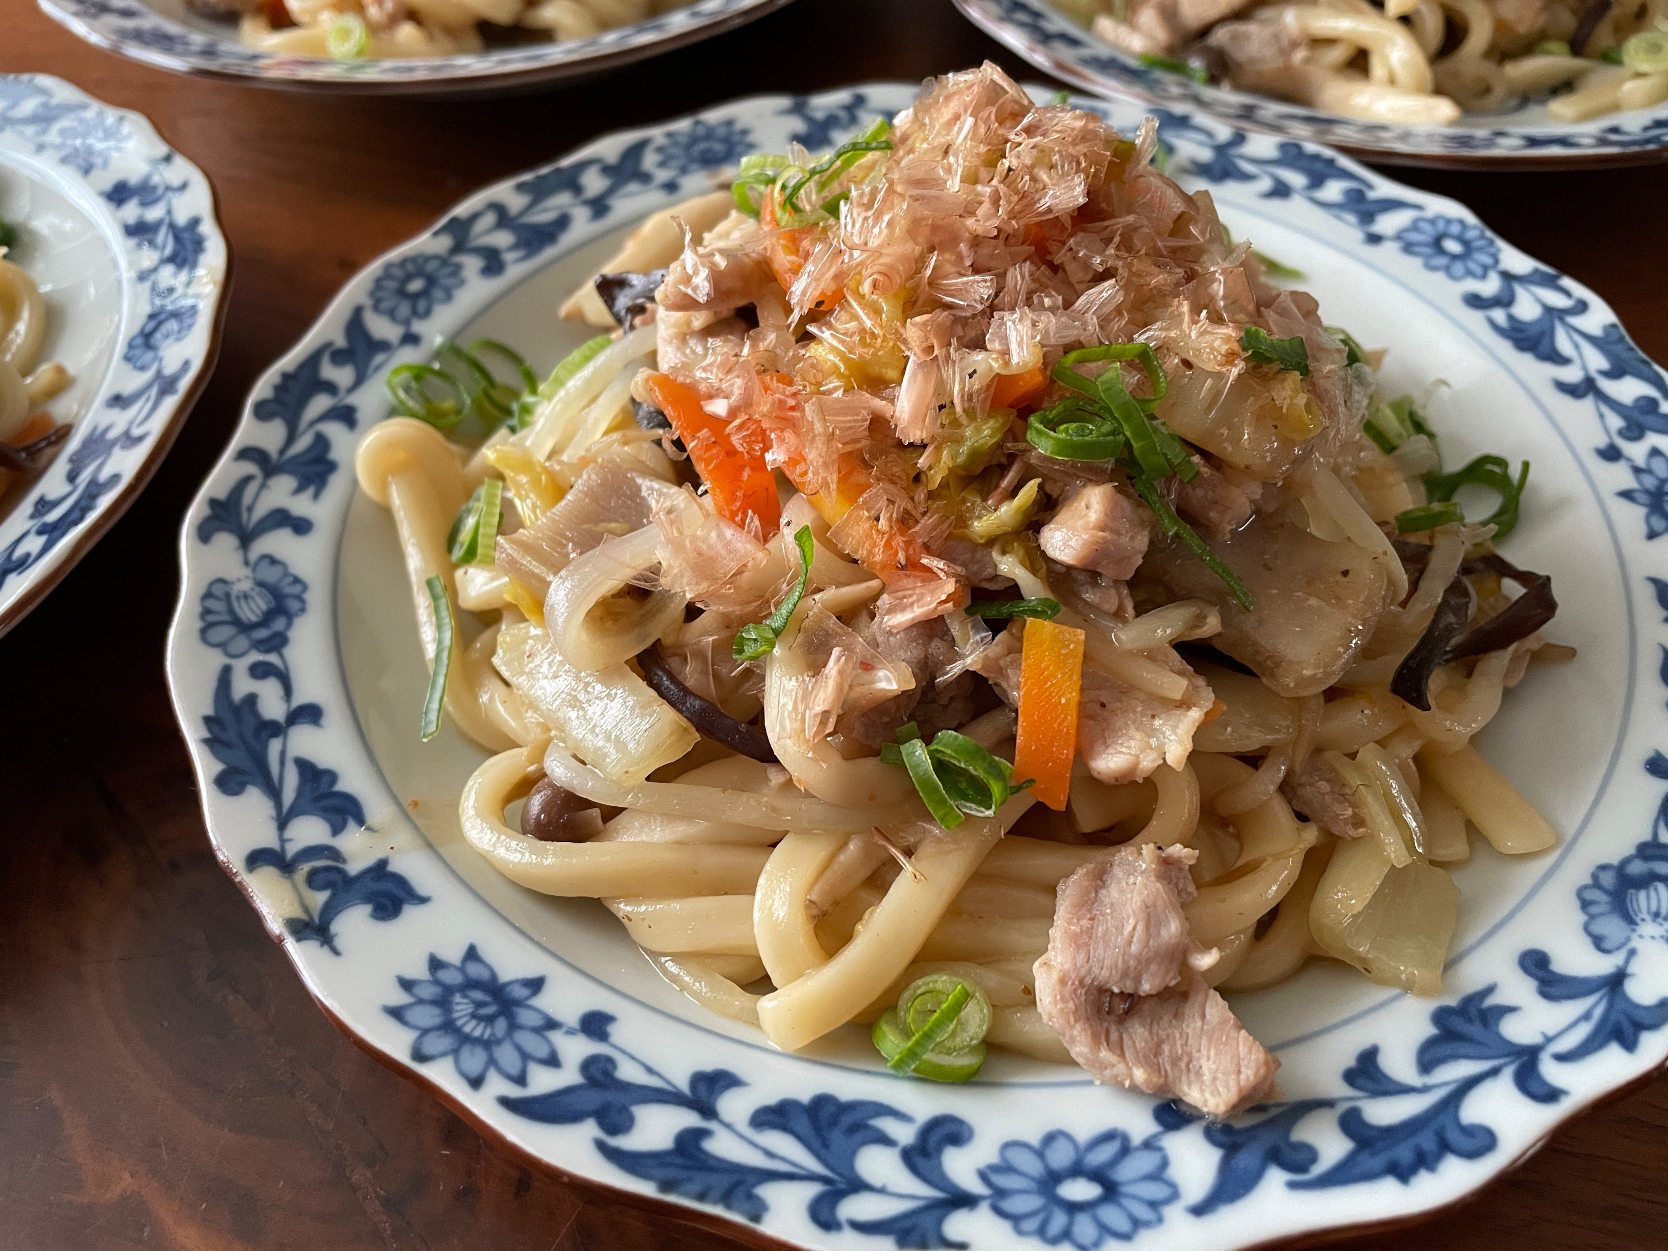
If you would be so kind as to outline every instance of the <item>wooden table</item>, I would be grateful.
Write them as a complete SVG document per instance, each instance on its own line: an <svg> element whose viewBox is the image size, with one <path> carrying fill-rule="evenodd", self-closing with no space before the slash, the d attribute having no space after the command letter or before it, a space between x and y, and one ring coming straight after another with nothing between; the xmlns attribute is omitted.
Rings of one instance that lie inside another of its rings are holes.
<svg viewBox="0 0 1668 1251"><path fill-rule="evenodd" d="M235 258L234 292L218 371L165 466L128 515L32 616L0 643L0 797L0 1251L473 1248L513 1251L719 1251L739 1244L529 1169L344 1039L315 1007L207 846L189 765L162 681L163 637L177 591L176 533L190 497L229 437L254 376L301 334L342 282L386 248L420 231L463 194L619 126L640 124L750 91L819 89L876 78L916 79L993 57L1018 75L1029 73L938 0L806 0L720 40L572 87L515 99L457 103L327 98L194 81L143 68L85 46L21 0L8 0L0 26L0 70L53 72L114 104L142 111L214 180ZM1462 1209L1412 1231L1381 1234L1356 1245L1378 1251L1512 1246L1520 1251L1611 1251L1668 1245L1668 1083L1659 1080L1562 1130L1533 1160ZM1668 360L1667 164L1649 170L1547 175L1403 173L1408 180L1463 200L1512 242L1590 285L1616 308L1647 354Z"/></svg>

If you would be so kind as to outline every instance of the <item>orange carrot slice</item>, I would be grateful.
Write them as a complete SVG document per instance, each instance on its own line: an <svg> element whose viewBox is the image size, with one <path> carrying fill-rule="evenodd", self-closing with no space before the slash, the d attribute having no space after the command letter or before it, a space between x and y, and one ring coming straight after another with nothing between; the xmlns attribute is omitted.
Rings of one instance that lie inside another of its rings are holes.
<svg viewBox="0 0 1668 1251"><path fill-rule="evenodd" d="M1034 617L1025 621L1014 772L1016 782L1032 779L1038 800L1056 811L1064 811L1068 802L1073 760L1076 748L1085 635L1082 630Z"/></svg>
<svg viewBox="0 0 1668 1251"><path fill-rule="evenodd" d="M990 403L993 407L1016 409L1043 392L1048 382L1047 376L1040 363L1018 374L996 376Z"/></svg>
<svg viewBox="0 0 1668 1251"><path fill-rule="evenodd" d="M656 406L665 415L680 438L706 485L718 514L745 529L749 515L756 516L763 535L770 536L780 523L780 503L774 475L761 456L750 456L737 448L729 435L728 422L705 411L699 391L663 372L649 375L644 384Z"/></svg>

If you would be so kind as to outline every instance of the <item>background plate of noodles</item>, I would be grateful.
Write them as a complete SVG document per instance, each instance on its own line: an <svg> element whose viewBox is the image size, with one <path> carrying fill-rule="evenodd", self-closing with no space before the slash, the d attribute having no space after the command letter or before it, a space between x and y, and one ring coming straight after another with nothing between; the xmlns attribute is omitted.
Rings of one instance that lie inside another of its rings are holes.
<svg viewBox="0 0 1668 1251"><path fill-rule="evenodd" d="M0 634L22 619L119 517L157 469L207 380L217 353L229 254L216 220L213 193L204 174L168 147L142 115L108 107L65 82L42 75L0 76L0 212L10 244L0 281L0 355L13 379L29 374L28 397L14 392L0 399L6 453L0 461Z"/></svg>
<svg viewBox="0 0 1668 1251"><path fill-rule="evenodd" d="M1163 110L1208 114L1234 126L1330 145L1377 162L1486 169L1549 169L1648 163L1668 158L1668 60L1644 84L1625 88L1635 106L1616 98L1629 74L1618 62L1627 31L1609 26L1635 14L1652 43L1668 50L1661 1L1514 5L1497 0L1428 1L1408 20L1393 21L1362 0L1286 6L1297 15L1283 20L1226 3L1190 6L1201 15L1198 26L1169 24L1157 37L1112 26L1114 5L1107 0L955 0L971 21L1042 70L1098 94L1133 97ZM1577 35L1585 40L1586 60L1561 55ZM1478 39L1468 38L1466 11L1477 11ZM1338 39L1320 23L1356 24ZM1429 16L1428 56L1418 44L1426 12ZM1288 45L1270 50L1271 36L1285 34L1292 28ZM1148 0L1154 10L1181 11L1189 7ZM1124 45L1116 46L1091 30L1091 20ZM1589 9L1604 20L1596 28L1583 20ZM1521 34L1506 23L1511 15L1526 23ZM1569 89L1575 76L1597 74ZM1406 69L1412 91L1397 81Z"/></svg>
<svg viewBox="0 0 1668 1251"><path fill-rule="evenodd" d="M400 0L363 6L253 0L117 0L39 0L43 11L90 43L146 64L175 72L299 90L449 96L511 90L608 69L710 37L766 14L789 0L544 0L436 0L409 6Z"/></svg>
<svg viewBox="0 0 1668 1251"><path fill-rule="evenodd" d="M1228 1121L1204 1120L1176 1102L1094 1085L1080 1068L994 1050L973 1081L947 1086L888 1073L864 1028L842 1027L791 1055L678 993L595 899L553 898L512 883L465 839L458 796L490 755L445 725L423 741L427 663L412 601L398 528L355 484L355 447L390 411L382 383L391 368L428 361L435 337L513 341L542 374L594 332L554 315L639 220L728 182L746 155L829 148L913 99L912 86L875 84L807 98L758 97L607 139L470 197L436 228L371 264L253 391L243 425L186 519L182 595L167 658L176 711L193 748L215 849L327 1012L356 1038L526 1157L605 1186L678 1204L686 1218L743 1222L791 1245L892 1247L1144 1244L1225 1249L1434 1212L1506 1170L1566 1118L1651 1071L1668 1058L1668 851L1661 846L1668 735L1656 662L1668 587L1647 576L1655 540L1668 531L1667 383L1592 293L1516 251L1454 202L1396 184L1324 149L1235 131L1209 117L1167 113L1157 129L1181 186L1210 192L1232 236L1304 272L1303 286L1365 346L1390 348L1381 376L1391 391L1447 382L1427 405L1447 456L1500 449L1535 465L1510 558L1553 577L1562 606L1555 637L1578 650L1574 663L1539 667L1477 741L1482 753L1559 833L1555 850L1511 859L1482 844L1454 873L1464 903L1437 997L1392 992L1331 961L1311 961L1289 982L1230 999L1244 1026L1279 1057L1282 1094ZM1079 101L1134 136L1140 107ZM709 869L731 874L740 848L722 847Z"/></svg>

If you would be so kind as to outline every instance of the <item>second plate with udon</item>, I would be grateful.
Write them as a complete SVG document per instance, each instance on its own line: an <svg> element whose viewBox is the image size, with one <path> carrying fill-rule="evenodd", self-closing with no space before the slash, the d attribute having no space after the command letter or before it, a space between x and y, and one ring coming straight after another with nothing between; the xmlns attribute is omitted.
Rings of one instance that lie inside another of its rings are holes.
<svg viewBox="0 0 1668 1251"><path fill-rule="evenodd" d="M1092 1085L1079 1069L996 1053L966 1087L902 1080L886 1072L862 1032L839 1033L793 1056L689 1002L658 977L612 917L592 901L548 899L508 883L461 839L456 797L484 754L445 728L427 745L419 739L426 671L392 522L354 488L349 468L359 434L388 413L380 382L391 366L426 359L432 337L513 341L542 372L588 335L552 313L638 219L704 190L746 154L826 146L909 101L911 89L881 84L809 99L761 98L608 140L467 200L437 228L372 265L256 390L247 421L187 520L184 594L169 653L176 708L197 749L210 830L222 855L323 1004L366 1045L403 1066L529 1156L596 1181L742 1221L803 1247L1101 1243L1135 1236L1148 1245L1228 1248L1435 1210L1483 1184L1566 1118L1668 1055L1667 857L1658 854L1653 823L1668 771L1660 698L1636 698L1662 627L1644 565L1663 512L1668 460L1647 431L1668 386L1589 291L1518 254L1456 204L1394 184L1326 151L1239 135L1210 120L1169 115L1160 127L1182 184L1211 190L1233 235L1301 270L1328 316L1389 355L1390 390L1448 382L1431 412L1453 464L1493 449L1534 462L1533 492L1509 555L1553 577L1561 605L1556 638L1579 649L1579 662L1538 673L1481 741L1484 752L1561 832L1556 852L1515 862L1482 849L1457 875L1465 900L1440 999L1411 999L1324 964L1232 1004L1251 1031L1281 1057L1283 1098L1223 1125L1201 1124L1167 1102ZM1112 105L1110 120L1132 133L1141 111Z"/></svg>

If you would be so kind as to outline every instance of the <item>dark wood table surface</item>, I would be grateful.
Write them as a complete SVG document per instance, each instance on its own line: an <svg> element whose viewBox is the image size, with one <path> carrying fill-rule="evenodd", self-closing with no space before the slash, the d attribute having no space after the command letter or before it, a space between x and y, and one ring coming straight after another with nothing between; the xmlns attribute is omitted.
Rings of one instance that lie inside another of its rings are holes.
<svg viewBox="0 0 1668 1251"><path fill-rule="evenodd" d="M112 104L140 110L214 181L235 259L232 300L218 370L164 467L128 515L0 648L0 1214L2 1251L450 1248L501 1251L721 1251L738 1243L528 1167L352 1045L316 1007L211 853L162 673L164 635L177 592L177 530L190 498L229 437L253 378L303 332L343 281L387 248L420 231L463 194L614 128L648 122L751 91L821 89L870 79L916 79L993 57L1019 75L1029 72L938 0L805 0L721 39L580 84L513 99L449 103L312 96L192 80L141 67L84 45L22 0L7 0L0 15L0 70L58 74ZM1503 1246L1529 1251L1619 1251L1668 1246L1668 1083L1658 1079L1565 1127L1529 1161L1468 1204L1421 1227L1366 1237L1363 1251L1426 1251ZM1510 241L1590 285L1612 304L1647 354L1668 361L1668 164L1647 169L1541 175L1404 172L1406 180L1463 200Z"/></svg>

